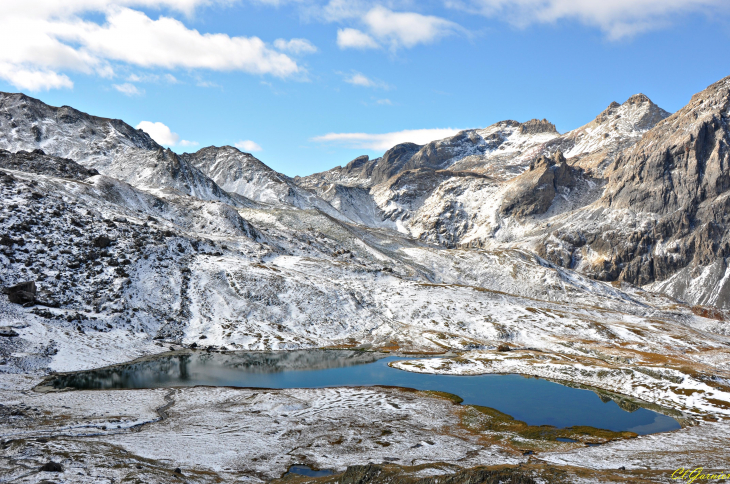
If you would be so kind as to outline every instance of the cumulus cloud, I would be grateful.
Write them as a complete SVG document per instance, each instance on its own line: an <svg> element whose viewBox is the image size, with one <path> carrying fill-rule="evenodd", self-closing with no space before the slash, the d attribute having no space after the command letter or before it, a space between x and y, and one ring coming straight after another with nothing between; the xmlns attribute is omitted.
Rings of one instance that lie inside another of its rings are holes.
<svg viewBox="0 0 730 484"><path fill-rule="evenodd" d="M44 69L32 68L28 68L18 65L0 62L0 79L3 79L20 89L31 91L38 91L62 88L73 88L73 82L65 75Z"/></svg>
<svg viewBox="0 0 730 484"><path fill-rule="evenodd" d="M180 140L180 136L176 133L172 132L170 128L161 122L141 121L135 128L145 131L147 133L158 143L165 146L175 146L179 144L181 146L194 146L198 145L198 142L185 140Z"/></svg>
<svg viewBox="0 0 730 484"><path fill-rule="evenodd" d="M243 140L235 143L235 147L243 151L248 152L256 152L264 150L260 145L255 142L251 140Z"/></svg>
<svg viewBox="0 0 730 484"><path fill-rule="evenodd" d="M345 28L343 29L338 29L337 36L337 44L340 49L354 48L357 49L371 49L380 47L380 45L369 35L359 30L352 28Z"/></svg>
<svg viewBox="0 0 730 484"><path fill-rule="evenodd" d="M344 75L344 79L347 83L358 86L364 87L385 89L389 89L390 87L388 84L378 80L374 80L358 72L353 72L353 73Z"/></svg>
<svg viewBox="0 0 730 484"><path fill-rule="evenodd" d="M458 24L439 17L410 12L395 12L380 5L367 12L363 20L372 35L376 38L391 45L392 48L405 47L410 48L420 44L431 43L443 37L464 30Z"/></svg>
<svg viewBox="0 0 730 484"><path fill-rule="evenodd" d="M274 45L277 49L295 54L311 54L317 52L318 48L306 39L295 38L288 41L284 39L278 39L274 41Z"/></svg>
<svg viewBox="0 0 730 484"><path fill-rule="evenodd" d="M501 18L521 27L536 23L549 23L564 19L575 19L585 24L599 27L612 39L619 39L664 26L683 14L695 12L716 13L730 13L730 4L725 0L615 0L605 1L583 0L448 0L447 6L480 13L487 16Z"/></svg>
<svg viewBox="0 0 730 484"><path fill-rule="evenodd" d="M112 87L121 93L131 97L134 96L139 96L144 94L144 90L139 90L134 84L128 83L122 84L113 84Z"/></svg>
<svg viewBox="0 0 730 484"><path fill-rule="evenodd" d="M405 48L411 48L417 45L432 43L443 37L459 32L465 32L465 29L458 24L440 17L412 12L397 12L380 5L366 5L361 2L345 2L332 0L324 9L323 18L330 21L358 21L362 24L363 30L350 27L337 30L337 45L342 49L352 48L359 49L372 49L387 45L392 49Z"/></svg>
<svg viewBox="0 0 730 484"><path fill-rule="evenodd" d="M63 0L30 0L22 1L0 1L0 77L22 89L37 90L65 87L70 88L73 84L65 73L72 71L108 77L114 76L113 63L119 63L146 68L176 69L205 69L221 71L236 70L253 74L289 77L303 72L297 63L287 55L271 48L258 37L231 36L219 33L202 33L186 27L180 20L165 15L155 19L129 7L168 8L189 14L200 4L210 3L210 0ZM101 14L105 22L98 24L84 16L93 12ZM294 43L292 47L306 48L302 42Z"/></svg>
<svg viewBox="0 0 730 484"><path fill-rule="evenodd" d="M318 142L343 144L351 148L366 149L377 151L384 151L400 143L410 142L422 145L433 141L456 135L461 130L449 128L443 129L428 129L406 130L395 132L375 134L367 133L330 133L313 138L312 141Z"/></svg>

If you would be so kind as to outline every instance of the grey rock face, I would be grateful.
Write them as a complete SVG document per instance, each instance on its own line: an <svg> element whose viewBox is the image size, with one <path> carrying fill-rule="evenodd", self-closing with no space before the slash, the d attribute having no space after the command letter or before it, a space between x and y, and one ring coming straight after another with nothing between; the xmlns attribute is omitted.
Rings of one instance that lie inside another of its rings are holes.
<svg viewBox="0 0 730 484"><path fill-rule="evenodd" d="M30 281L28 282L23 282L9 287L3 288L3 293L8 295L8 300L12 303L25 305L27 304L31 305L35 302L37 291L36 285L34 281Z"/></svg>
<svg viewBox="0 0 730 484"><path fill-rule="evenodd" d="M552 133L559 134L554 124L549 122L547 119L537 120L539 119L533 119L520 125L520 133L525 134Z"/></svg>
<svg viewBox="0 0 730 484"><path fill-rule="evenodd" d="M545 213L551 205L560 187L573 187L575 183L575 169L567 164L562 152L558 151L551 157L542 156L531 164L529 170L518 177L513 181L513 186L507 193L501 205L500 212L503 216L523 217L529 215Z"/></svg>
<svg viewBox="0 0 730 484"><path fill-rule="evenodd" d="M615 173L611 177L603 202L607 206L619 208L631 207L633 210L669 214L681 208L695 207L707 200L713 199L730 189L730 175L728 171L729 149L728 120L730 105L730 80L726 79L715 84L693 98L687 106L659 124L630 150L621 154L614 164Z"/></svg>
<svg viewBox="0 0 730 484"><path fill-rule="evenodd" d="M728 115L730 108L730 78L726 78L694 96L688 105L644 134L639 142L619 153L609 170L611 174L603 196L594 204L584 209L595 221L578 231L583 244L579 247L557 230L538 247L538 253L558 264L570 267L580 260L592 260L582 264L581 270L592 277L604 280L622 280L638 285L650 285L677 297L686 297L694 303L718 304L725 308L730 301L725 282L725 260L730 254L730 228L728 219L730 179L730 132L728 128ZM609 222L609 217L619 215L632 221L620 227ZM646 97L638 94L626 102L646 103Z"/></svg>

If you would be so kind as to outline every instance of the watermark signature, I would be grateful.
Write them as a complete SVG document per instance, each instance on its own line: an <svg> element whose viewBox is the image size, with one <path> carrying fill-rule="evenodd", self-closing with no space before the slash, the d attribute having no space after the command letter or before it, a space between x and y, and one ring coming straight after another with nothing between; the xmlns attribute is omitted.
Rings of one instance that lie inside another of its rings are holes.
<svg viewBox="0 0 730 484"><path fill-rule="evenodd" d="M674 480L678 480L687 481L688 483L692 483L697 480L726 480L730 479L730 472L720 473L704 473L704 468L700 467L692 469L686 469L682 467L674 471L670 477Z"/></svg>

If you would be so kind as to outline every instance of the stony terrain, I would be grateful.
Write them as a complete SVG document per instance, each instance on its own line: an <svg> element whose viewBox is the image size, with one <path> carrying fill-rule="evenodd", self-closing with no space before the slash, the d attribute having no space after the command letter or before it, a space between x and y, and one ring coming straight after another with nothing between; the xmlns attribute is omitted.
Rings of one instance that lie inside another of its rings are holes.
<svg viewBox="0 0 730 484"><path fill-rule="evenodd" d="M730 430L730 294L726 288L728 247L724 204L730 187L728 164L730 77L697 94L686 107L671 116L641 94L611 105L592 122L561 136L548 120L506 121L424 145L400 144L374 160L362 156L343 167L302 178L290 178L232 147L211 147L179 156L123 122L91 116L68 107L55 108L21 94L0 94L0 294L1 481L168 482L171 477L197 482L272 480L297 463L338 470L374 462L377 468L351 468L348 479L409 481L484 466L525 464L520 479L659 480L689 460L718 470L729 457L722 443ZM591 447L520 434L517 426L498 427L485 414L437 396L383 388L270 391L201 388L174 390L38 393L31 389L51 372L89 369L192 346L210 351L277 350L328 347L439 354L443 357L396 364L402 370L456 374L519 373L580 385L675 417L685 426L681 431ZM63 465L61 475L37 470L50 459Z"/></svg>

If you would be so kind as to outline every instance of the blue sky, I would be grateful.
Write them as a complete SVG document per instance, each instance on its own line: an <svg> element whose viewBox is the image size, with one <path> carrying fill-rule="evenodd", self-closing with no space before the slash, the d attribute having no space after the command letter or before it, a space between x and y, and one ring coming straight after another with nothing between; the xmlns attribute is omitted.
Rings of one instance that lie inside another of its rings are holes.
<svg viewBox="0 0 730 484"><path fill-rule="evenodd" d="M26 93L53 105L70 105L95 115L120 118L145 130L176 151L193 151L208 145L238 144L273 168L294 177L341 166L362 153L375 157L397 142L438 139L457 129L484 127L504 119L548 118L562 133L589 122L613 100L620 102L641 91L669 112L681 108L695 92L730 74L730 8L727 0L465 0L408 1L338 0L5 0L0 7L0 90Z"/></svg>

